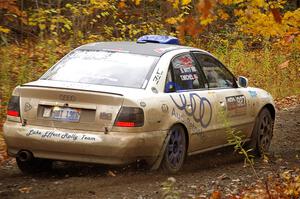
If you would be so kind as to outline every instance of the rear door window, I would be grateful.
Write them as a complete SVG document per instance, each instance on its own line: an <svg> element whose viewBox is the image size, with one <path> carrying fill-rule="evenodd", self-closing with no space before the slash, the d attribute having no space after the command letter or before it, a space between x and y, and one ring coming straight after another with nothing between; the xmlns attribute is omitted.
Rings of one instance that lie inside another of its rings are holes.
<svg viewBox="0 0 300 199"><path fill-rule="evenodd" d="M203 75L199 70L197 64L197 63L194 59L189 53L187 53L179 55L172 59L169 72L168 73L166 85L166 90L164 91L168 92L180 90L186 90L197 89L206 88L205 79Z"/></svg>

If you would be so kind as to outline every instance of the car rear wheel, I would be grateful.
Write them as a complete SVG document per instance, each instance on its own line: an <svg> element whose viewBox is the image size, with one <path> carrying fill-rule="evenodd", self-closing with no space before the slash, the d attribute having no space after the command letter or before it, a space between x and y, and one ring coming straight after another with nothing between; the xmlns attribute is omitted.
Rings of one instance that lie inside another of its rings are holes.
<svg viewBox="0 0 300 199"><path fill-rule="evenodd" d="M18 157L17 156L16 160L18 167L24 174L33 174L46 171L50 171L52 168L52 160L47 159L35 158L34 157L29 160L24 161Z"/></svg>
<svg viewBox="0 0 300 199"><path fill-rule="evenodd" d="M253 149L254 155L260 156L268 152L271 142L273 136L273 132L274 120L271 116L270 112L268 109L264 108L260 113L256 121L254 129L252 134L252 138L250 146Z"/></svg>
<svg viewBox="0 0 300 199"><path fill-rule="evenodd" d="M186 156L186 139L184 129L179 125L174 125L170 130L170 138L166 147L163 160L161 166L163 170L167 173L175 173L179 171L182 167Z"/></svg>

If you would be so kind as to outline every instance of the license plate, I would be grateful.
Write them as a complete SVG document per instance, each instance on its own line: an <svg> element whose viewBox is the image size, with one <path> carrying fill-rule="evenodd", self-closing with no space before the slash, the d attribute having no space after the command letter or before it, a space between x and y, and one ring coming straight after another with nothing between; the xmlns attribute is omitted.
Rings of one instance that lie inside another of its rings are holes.
<svg viewBox="0 0 300 199"><path fill-rule="evenodd" d="M54 107L51 112L51 118L54 120L64 121L71 122L79 122L80 116L80 109L66 108L58 107ZM44 110L44 114L46 112L47 110Z"/></svg>

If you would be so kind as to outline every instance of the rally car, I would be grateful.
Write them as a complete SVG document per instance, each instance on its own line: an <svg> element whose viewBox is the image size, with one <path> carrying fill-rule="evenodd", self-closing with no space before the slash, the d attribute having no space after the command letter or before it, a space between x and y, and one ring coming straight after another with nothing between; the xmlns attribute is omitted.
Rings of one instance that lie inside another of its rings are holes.
<svg viewBox="0 0 300 199"><path fill-rule="evenodd" d="M4 125L4 135L9 155L14 156L21 171L29 173L50 169L53 160L73 161L117 165L129 164L138 160L144 160L154 169L163 168L166 172L174 173L180 170L187 156L229 145L228 138L228 129L243 133L242 138L258 155L268 151L272 139L275 114L274 103L271 94L259 88L248 87L248 80L241 76L237 78L216 58L208 52L195 48L179 45L178 38L167 36L147 35L140 38L135 42L101 42L86 44L73 50L52 67L38 80L18 86L14 89L8 106L7 119Z"/></svg>

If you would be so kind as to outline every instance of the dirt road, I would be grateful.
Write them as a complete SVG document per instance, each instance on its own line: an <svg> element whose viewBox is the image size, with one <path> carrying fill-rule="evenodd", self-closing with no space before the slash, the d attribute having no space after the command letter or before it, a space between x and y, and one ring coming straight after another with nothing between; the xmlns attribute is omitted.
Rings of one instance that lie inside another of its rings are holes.
<svg viewBox="0 0 300 199"><path fill-rule="evenodd" d="M92 198L161 198L161 193L162 183L166 181L169 176L165 175L160 171L146 171L143 167L138 164L131 165L125 168L103 167L96 165L85 164L57 163L53 171L33 176L26 176L20 173L15 164L14 160L10 160L1 166L0 171L0 199L11 198ZM231 147L188 158L182 171L178 174L172 177L176 178L175 188L181 198L207 198L213 190L221 190L223 198L232 193L238 193L243 188L251 185L256 179L252 171L249 167L243 167L243 158L233 155ZM259 177L265 177L271 174L279 173L284 170L300 167L300 106L282 110L277 114L274 135L269 159L264 161L259 159L255 159L255 168Z"/></svg>

